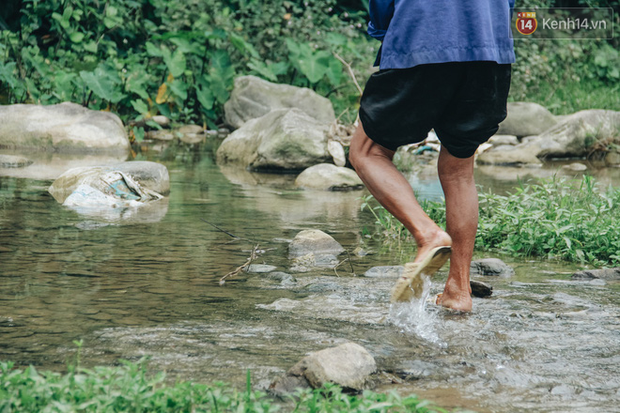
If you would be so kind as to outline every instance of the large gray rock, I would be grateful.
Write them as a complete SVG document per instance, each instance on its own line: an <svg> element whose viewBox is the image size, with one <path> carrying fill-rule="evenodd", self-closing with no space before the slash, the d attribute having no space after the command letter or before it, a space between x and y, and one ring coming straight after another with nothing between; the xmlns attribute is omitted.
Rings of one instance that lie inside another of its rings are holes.
<svg viewBox="0 0 620 413"><path fill-rule="evenodd" d="M488 258L472 261L470 267L470 274L474 275L495 276L511 276L515 274L514 269L503 262L502 260L494 258Z"/></svg>
<svg viewBox="0 0 620 413"><path fill-rule="evenodd" d="M584 110L568 116L562 117L562 121L538 136L534 136L515 146L500 146L487 151L482 154L477 158L477 162L481 164L509 165L540 164L540 159L551 158L585 158L597 149L597 145L602 144L601 150L610 143L620 143L618 132L620 128L620 112L604 110Z"/></svg>
<svg viewBox="0 0 620 413"><path fill-rule="evenodd" d="M297 187L323 190L340 191L363 189L364 185L356 172L348 168L338 166L331 164L317 164L306 169L296 178L295 183Z"/></svg>
<svg viewBox="0 0 620 413"><path fill-rule="evenodd" d="M600 142L605 146L612 142L620 142L620 112L607 110L584 110L565 117L563 121L540 135L541 149L536 156L540 158L580 158L587 157L596 147Z"/></svg>
<svg viewBox="0 0 620 413"><path fill-rule="evenodd" d="M273 111L262 117L249 121L226 138L217 151L217 164L236 164L257 171L299 171L316 164L330 161L331 157L327 151L327 126L313 119L299 109L281 109Z"/></svg>
<svg viewBox="0 0 620 413"><path fill-rule="evenodd" d="M310 386L318 389L327 383L334 383L348 390L360 391L368 387L371 383L370 376L377 371L376 362L370 353L360 345L353 343L346 343L336 347L325 349L311 354L303 359L290 369L285 376L273 382L270 387L270 392L281 395L291 392L296 388Z"/></svg>
<svg viewBox="0 0 620 413"><path fill-rule="evenodd" d="M289 258L296 258L305 256L309 254L314 254L315 256L326 255L332 255L336 256L344 251L344 249L334 238L322 231L318 230L303 230L297 234L289 245Z"/></svg>
<svg viewBox="0 0 620 413"><path fill-rule="evenodd" d="M581 279L590 280L594 279L613 280L620 280L620 268L612 268L606 269L585 270L574 273L572 276L573 279Z"/></svg>
<svg viewBox="0 0 620 413"><path fill-rule="evenodd" d="M322 124L328 124L335 121L334 111L331 103L328 99L317 94L311 89L272 83L254 76L243 76L235 79L235 84L230 99L224 106L226 122L235 128L239 128L249 120L261 117L275 109L290 108L298 108Z"/></svg>
<svg viewBox="0 0 620 413"><path fill-rule="evenodd" d="M130 144L122 122L117 116L109 112L93 111L76 104L66 102L61 104L48 106L32 105L22 105L0 106L0 147L17 148L27 148L39 151L68 152L88 153L92 152L103 153L128 153L130 149Z"/></svg>
<svg viewBox="0 0 620 413"><path fill-rule="evenodd" d="M81 185L88 184L97 180L102 176L107 173L115 171L119 171L129 176L139 183L142 187L162 195L168 194L170 190L170 184L168 170L164 165L158 163L145 161L133 161L107 166L83 167L73 168L67 171L57 178L48 190L59 203L64 203L67 198Z"/></svg>
<svg viewBox="0 0 620 413"><path fill-rule="evenodd" d="M499 126L498 134L507 135L514 135L520 137L534 135L538 135L555 125L557 121L553 115L545 108L539 104L527 102L509 102L507 105L507 117Z"/></svg>

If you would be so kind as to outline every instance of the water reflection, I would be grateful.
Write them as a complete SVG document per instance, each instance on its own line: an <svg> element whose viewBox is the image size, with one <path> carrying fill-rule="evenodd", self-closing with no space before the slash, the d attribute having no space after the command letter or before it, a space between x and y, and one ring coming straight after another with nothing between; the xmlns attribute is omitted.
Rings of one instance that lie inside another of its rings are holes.
<svg viewBox="0 0 620 413"><path fill-rule="evenodd" d="M24 178L38 180L51 180L56 178L69 169L76 167L94 166L115 164L127 160L127 155L107 155L71 154L17 150L0 149L0 155L20 156L29 159L33 163L20 167L0 167L0 177L9 177Z"/></svg>

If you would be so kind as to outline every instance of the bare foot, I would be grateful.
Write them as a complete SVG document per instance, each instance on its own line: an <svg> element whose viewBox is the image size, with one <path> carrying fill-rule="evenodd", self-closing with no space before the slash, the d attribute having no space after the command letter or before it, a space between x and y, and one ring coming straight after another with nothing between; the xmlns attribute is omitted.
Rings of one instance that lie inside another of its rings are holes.
<svg viewBox="0 0 620 413"><path fill-rule="evenodd" d="M420 262L426 257L429 252L435 248L443 246L452 246L452 240L450 236L445 232L439 229L438 231L428 236L423 239L416 240L418 243L417 255L413 262L414 263Z"/></svg>
<svg viewBox="0 0 620 413"><path fill-rule="evenodd" d="M454 291L448 290L448 285L446 285L445 289L443 294L438 294L436 302L437 304L449 309L457 311L467 312L471 312L472 308L472 301L470 291Z"/></svg>

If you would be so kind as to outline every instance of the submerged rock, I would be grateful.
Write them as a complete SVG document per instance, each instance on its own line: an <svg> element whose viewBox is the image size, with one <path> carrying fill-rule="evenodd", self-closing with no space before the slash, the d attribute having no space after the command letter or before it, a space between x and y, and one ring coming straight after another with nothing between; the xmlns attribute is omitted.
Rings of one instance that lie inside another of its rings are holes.
<svg viewBox="0 0 620 413"><path fill-rule="evenodd" d="M60 104L47 106L23 104L4 106L0 106L0 147L17 148L27 148L40 151L44 151L84 153L129 153L130 144L122 122L114 113L90 110L77 104L66 102Z"/></svg>
<svg viewBox="0 0 620 413"><path fill-rule="evenodd" d="M289 245L289 258L297 258L305 256L309 254L313 254L317 257L323 255L329 255L336 256L345 251L344 248L332 237L324 232L319 230L303 230L297 234Z"/></svg>
<svg viewBox="0 0 620 413"><path fill-rule="evenodd" d="M307 272L317 267L322 268L335 268L339 262L336 255L327 253L318 253L316 254L311 252L301 256L292 258L293 262L290 270L294 272Z"/></svg>
<svg viewBox="0 0 620 413"><path fill-rule="evenodd" d="M556 125L557 121L555 117L545 108L539 104L528 102L509 102L507 105L507 117L499 126L498 134L507 135L514 135L520 137L540 134L552 127Z"/></svg>
<svg viewBox="0 0 620 413"><path fill-rule="evenodd" d="M476 260L471 262L470 269L470 274L474 275L495 276L502 276L506 277L514 275L515 273L514 269L503 262L502 260L494 258L485 258L487 259Z"/></svg>
<svg viewBox="0 0 620 413"><path fill-rule="evenodd" d="M299 109L280 109L271 112L257 119L250 120L226 138L217 150L217 164L236 164L255 171L299 171L313 165L330 161L331 157L327 151L327 126L315 120Z"/></svg>
<svg viewBox="0 0 620 413"><path fill-rule="evenodd" d="M275 272L261 273L261 277L280 282L282 284L292 284L297 282L297 280L290 274L284 272L278 271L273 271Z"/></svg>
<svg viewBox="0 0 620 413"><path fill-rule="evenodd" d="M234 87L230 99L224 106L226 122L235 128L239 128L250 120L262 117L274 110L281 109L296 108L302 111L310 117L322 124L327 125L335 121L335 114L330 100L319 95L311 89L297 87L289 85L272 83L254 76L243 76L235 79Z"/></svg>
<svg viewBox="0 0 620 413"><path fill-rule="evenodd" d="M299 175L295 181L297 187L323 190L338 191L354 190L363 189L364 185L356 172L348 168L338 166L331 164L317 164L306 169Z"/></svg>
<svg viewBox="0 0 620 413"><path fill-rule="evenodd" d="M334 383L342 387L346 390L360 391L371 386L370 376L377 371L376 362L370 353L360 345L350 342L332 348L328 348L311 354L304 358L290 369L285 376L274 381L269 388L270 392L277 395L283 395L291 392L300 387L320 388L327 383Z"/></svg>
<svg viewBox="0 0 620 413"><path fill-rule="evenodd" d="M402 274L404 270L404 266L377 266L371 268L364 273L364 277L375 278L391 278L395 279L399 278Z"/></svg>
<svg viewBox="0 0 620 413"><path fill-rule="evenodd" d="M590 280L594 279L613 280L620 280L620 268L612 268L606 269L585 270L574 273L571 278L574 279L579 279Z"/></svg>
<svg viewBox="0 0 620 413"><path fill-rule="evenodd" d="M277 268L278 267L272 265L256 264L250 264L245 270L245 272L252 273L268 273L276 270Z"/></svg>

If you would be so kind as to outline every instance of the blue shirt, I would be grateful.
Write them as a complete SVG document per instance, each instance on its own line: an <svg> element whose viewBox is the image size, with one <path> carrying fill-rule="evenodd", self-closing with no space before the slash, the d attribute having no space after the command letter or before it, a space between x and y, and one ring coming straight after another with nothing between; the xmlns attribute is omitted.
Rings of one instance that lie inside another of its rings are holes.
<svg viewBox="0 0 620 413"><path fill-rule="evenodd" d="M514 63L515 58L511 33L511 8L515 6L513 0L369 0L370 21L368 29L369 35L383 42L374 65L380 65L380 69L399 68L407 68L422 64L467 61L494 61L501 64Z"/></svg>

